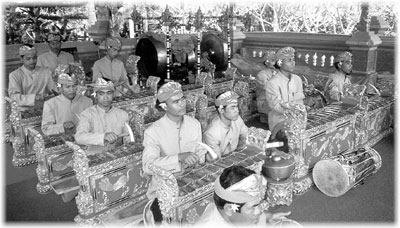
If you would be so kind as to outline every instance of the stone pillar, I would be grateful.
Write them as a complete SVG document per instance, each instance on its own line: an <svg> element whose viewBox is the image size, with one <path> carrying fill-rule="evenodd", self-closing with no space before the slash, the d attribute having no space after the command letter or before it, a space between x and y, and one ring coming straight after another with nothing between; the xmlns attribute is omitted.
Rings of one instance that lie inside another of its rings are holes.
<svg viewBox="0 0 400 228"><path fill-rule="evenodd" d="M234 56L234 54L240 54L241 52L242 45L243 41L246 37L244 33L240 30L244 29L244 25L243 24L240 20L236 19L234 19L233 22L233 29L231 43L231 58L235 57Z"/></svg>
<svg viewBox="0 0 400 228"><path fill-rule="evenodd" d="M369 31L369 25L370 20L368 18L368 4L364 3L362 6L362 11L360 21L357 25L358 32L357 30L350 39L346 41L346 45L348 46L351 51L353 55L352 59L353 63L353 70L352 75L356 82L361 78L371 76L373 77L377 75L376 71L377 55L377 48L382 42L378 35L373 32Z"/></svg>

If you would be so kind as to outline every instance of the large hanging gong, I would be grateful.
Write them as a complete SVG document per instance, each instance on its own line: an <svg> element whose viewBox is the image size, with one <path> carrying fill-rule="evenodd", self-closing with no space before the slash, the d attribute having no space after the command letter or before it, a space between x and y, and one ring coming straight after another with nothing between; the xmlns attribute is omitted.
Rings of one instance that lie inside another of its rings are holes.
<svg viewBox="0 0 400 228"><path fill-rule="evenodd" d="M163 43L157 40L152 37L148 37L144 38L141 38L136 46L136 50L135 54L142 58L137 62L139 73L145 77L152 76L157 76L163 78L165 77L166 73L167 54L165 46Z"/></svg>
<svg viewBox="0 0 400 228"><path fill-rule="evenodd" d="M215 35L213 34L204 34L202 38L201 45L200 47L201 53L206 52L208 53L209 59L212 63L216 65L216 71L226 70L228 63L228 48L227 43Z"/></svg>

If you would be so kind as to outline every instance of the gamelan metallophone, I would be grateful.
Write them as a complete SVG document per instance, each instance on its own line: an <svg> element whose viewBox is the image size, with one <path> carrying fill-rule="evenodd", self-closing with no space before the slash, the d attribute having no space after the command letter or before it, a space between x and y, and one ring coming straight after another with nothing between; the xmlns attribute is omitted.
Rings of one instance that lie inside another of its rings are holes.
<svg viewBox="0 0 400 228"><path fill-rule="evenodd" d="M368 99L368 103L367 107L359 112L356 118L355 131L355 146L359 147L365 144L371 146L375 144L394 130L391 127L393 120L394 112L393 110L394 106L395 98L391 96L387 97L374 96L370 96Z"/></svg>
<svg viewBox="0 0 400 228"><path fill-rule="evenodd" d="M315 110L307 114L305 107L301 105L291 104L285 108L285 130L288 137L289 152L298 157L297 168L294 175L295 179L295 194L301 194L311 187L312 182L308 175L310 170L314 167L315 163L324 158L335 156L366 144L371 146L388 134L393 131L391 127L393 118L391 109L394 103L394 97L388 97L370 96L359 106L354 106L342 104L331 104L323 108Z"/></svg>
<svg viewBox="0 0 400 228"><path fill-rule="evenodd" d="M142 156L143 146L139 143L122 144L113 148L102 147L98 147L98 152L87 154L87 148L84 146L81 147L71 142L67 142L67 145L74 150L73 160L75 173L80 186L79 194L76 198L76 203L80 214L74 220L80 224L104 224L106 219L114 216L118 217L118 213L122 212L126 214L127 207L131 213L139 213L141 216L144 205L147 201L146 193L149 179L143 175L141 158Z"/></svg>
<svg viewBox="0 0 400 228"><path fill-rule="evenodd" d="M309 169L312 169L316 162L325 157L331 157L354 148L354 142L355 132L354 128L356 119L356 115L357 110L348 106L338 105L329 105L325 107L308 114L308 116L304 105L294 104L290 104L290 108L285 107L285 123L284 128L288 137L289 153L297 157L296 168L294 174L294 194L302 194L308 190L312 185L312 181L309 175Z"/></svg>
<svg viewBox="0 0 400 228"><path fill-rule="evenodd" d="M67 191L75 190L79 187L74 175L73 164L72 160L73 150L68 147L65 143L67 141L74 141L74 135L62 134L48 136L41 133L41 131L32 127L28 127L28 134L29 140L33 145L33 150L35 153L38 160L38 164L36 171L39 181L36 187L38 192L42 194L47 193L53 189L57 194L61 194Z"/></svg>
<svg viewBox="0 0 400 228"><path fill-rule="evenodd" d="M140 110L141 113L145 116L152 116L156 100L156 98L154 92L150 90L144 90L139 93L128 96L115 97L112 103L114 105L113 106L125 109L131 109Z"/></svg>
<svg viewBox="0 0 400 228"><path fill-rule="evenodd" d="M214 182L217 177L221 174L224 169L233 165L240 165L254 170L259 169L260 171L266 157L265 152L259 150L254 147L249 147L240 152L234 152L226 156L213 163L208 163L201 165L186 173L176 178L170 172L155 166L150 167L156 174L153 178L159 179L157 192L161 210L164 218L171 222L175 222L181 224L194 224L204 211L207 205L212 202Z"/></svg>

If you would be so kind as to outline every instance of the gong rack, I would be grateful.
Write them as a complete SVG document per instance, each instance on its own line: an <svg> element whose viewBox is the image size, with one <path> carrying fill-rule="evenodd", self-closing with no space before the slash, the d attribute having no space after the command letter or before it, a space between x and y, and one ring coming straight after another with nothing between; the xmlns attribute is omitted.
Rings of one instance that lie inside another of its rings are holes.
<svg viewBox="0 0 400 228"><path fill-rule="evenodd" d="M130 18L134 21L135 36L136 38L145 36L148 29L143 25L150 20L155 20L159 21L159 25L161 28L159 34L165 35L166 59L166 78L169 80L171 76L171 66L172 62L171 59L172 55L171 50L171 36L174 35L184 34L197 35L197 54L196 59L197 71L197 75L200 75L201 46L200 48L202 37L202 33L213 30L214 29L204 27L204 20L217 19L222 26L223 29L222 34L223 39L227 40L227 67L231 68L231 28L234 16L232 6L226 7L226 9L221 16L204 16L199 7L199 9L194 16L190 15L188 21L191 22L190 31L186 30L186 25L179 22L182 18L173 16L167 5L164 11L160 17L144 17L134 8ZM153 36L160 37L156 31ZM163 40L161 37L157 40Z"/></svg>

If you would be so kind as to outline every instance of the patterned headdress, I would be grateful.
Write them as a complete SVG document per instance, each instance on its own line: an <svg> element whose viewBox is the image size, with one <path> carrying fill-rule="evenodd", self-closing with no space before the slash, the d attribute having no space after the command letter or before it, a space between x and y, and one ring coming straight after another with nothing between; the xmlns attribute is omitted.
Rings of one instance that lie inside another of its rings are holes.
<svg viewBox="0 0 400 228"><path fill-rule="evenodd" d="M238 94L232 91L227 91L222 94L218 96L218 97L215 101L215 105L218 106L224 106L235 103L237 104Z"/></svg>
<svg viewBox="0 0 400 228"><path fill-rule="evenodd" d="M37 51L35 47L31 47L24 45L20 47L19 50L19 55L22 56L26 55L27 54L37 54Z"/></svg>
<svg viewBox="0 0 400 228"><path fill-rule="evenodd" d="M276 61L282 60L286 60L294 58L295 49L291 47L283 47L276 52L275 57Z"/></svg>
<svg viewBox="0 0 400 228"><path fill-rule="evenodd" d="M120 48L121 48L122 44L120 40L117 38L113 37L111 38L107 38L100 44L99 48L101 49L105 49L107 50L113 47Z"/></svg>
<svg viewBox="0 0 400 228"><path fill-rule="evenodd" d="M49 33L47 37L47 42L56 41L62 42L61 41L61 37L60 33Z"/></svg>
<svg viewBox="0 0 400 228"><path fill-rule="evenodd" d="M346 52L342 52L337 55L334 60L335 64L336 63L344 61L351 61L352 57L352 54L350 52L344 51Z"/></svg>
<svg viewBox="0 0 400 228"><path fill-rule="evenodd" d="M58 83L61 84L68 85L72 85L77 84L77 80L76 77L68 75L67 73L61 73L60 75L59 73L58 79Z"/></svg>
<svg viewBox="0 0 400 228"><path fill-rule="evenodd" d="M109 90L113 91L115 90L114 85L112 81L108 81L108 82L102 78L98 78L94 84L93 83L94 91L95 92L99 90Z"/></svg>
<svg viewBox="0 0 400 228"><path fill-rule="evenodd" d="M176 82L168 82L160 87L159 91L158 89L157 97L159 101L160 102L164 102L170 98L171 97L178 94L183 93L180 84Z"/></svg>
<svg viewBox="0 0 400 228"><path fill-rule="evenodd" d="M221 198L227 201L240 204L248 202L254 200L259 200L264 197L267 183L266 179L262 175L258 174L252 174L247 177L229 187L225 189L221 186L220 181L220 177L218 177L214 183L214 189L216 194Z"/></svg>

